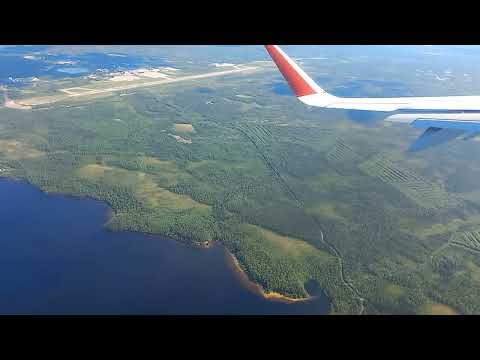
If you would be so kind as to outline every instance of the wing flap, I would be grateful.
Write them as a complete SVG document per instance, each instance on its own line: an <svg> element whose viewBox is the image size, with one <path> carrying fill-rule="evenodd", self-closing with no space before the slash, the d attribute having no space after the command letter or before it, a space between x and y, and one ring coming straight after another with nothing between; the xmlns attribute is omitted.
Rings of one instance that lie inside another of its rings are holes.
<svg viewBox="0 0 480 360"><path fill-rule="evenodd" d="M438 119L418 118L411 123L412 126L418 128L424 128L435 127L445 129L459 130L470 131L480 131L480 121L471 121L452 119Z"/></svg>
<svg viewBox="0 0 480 360"><path fill-rule="evenodd" d="M466 132L466 130L456 129L449 129L434 127L428 127L422 135L410 146L409 151L414 152L418 151L447 142L456 138Z"/></svg>
<svg viewBox="0 0 480 360"><path fill-rule="evenodd" d="M396 114L389 116L386 120L391 122L408 123L415 128L426 129L424 133L411 145L409 151L418 151L450 141L464 134L464 140L472 139L480 133L480 113L474 113L432 114L410 114Z"/></svg>

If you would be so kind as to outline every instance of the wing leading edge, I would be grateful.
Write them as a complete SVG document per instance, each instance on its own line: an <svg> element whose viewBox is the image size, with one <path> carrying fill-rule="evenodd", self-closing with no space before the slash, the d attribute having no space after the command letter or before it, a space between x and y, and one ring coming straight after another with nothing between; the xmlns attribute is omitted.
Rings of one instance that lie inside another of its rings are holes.
<svg viewBox="0 0 480 360"><path fill-rule="evenodd" d="M379 98L350 98L338 97L330 94L320 87L277 45L265 45L266 49L299 100L308 105L312 106L335 109L361 110L387 112L398 112L386 118L387 121L405 123L410 124L415 127L426 128L427 130L416 142L420 142L422 146L412 145L411 150L418 150L450 140L466 132L465 140L473 138L480 133L480 96L413 97Z"/></svg>

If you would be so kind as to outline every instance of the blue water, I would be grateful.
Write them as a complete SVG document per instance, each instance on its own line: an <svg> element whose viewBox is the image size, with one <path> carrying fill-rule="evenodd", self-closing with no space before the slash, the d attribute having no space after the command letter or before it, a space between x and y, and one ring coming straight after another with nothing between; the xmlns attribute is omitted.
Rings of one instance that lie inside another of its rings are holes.
<svg viewBox="0 0 480 360"><path fill-rule="evenodd" d="M282 95L293 96L294 94L290 87L289 87L288 83L284 81L279 81L281 82L275 82L273 85L272 90L275 94Z"/></svg>
<svg viewBox="0 0 480 360"><path fill-rule="evenodd" d="M45 57L45 61L75 61L76 63L70 66L87 68L91 73L98 69L105 69L112 70L121 69L123 70L134 69L144 65L167 66L167 64L161 60L150 61L149 59L140 57L130 56L112 56L105 53L84 53L86 54L74 55L67 55L63 54L57 55L49 55ZM60 65L61 67L65 67L65 65Z"/></svg>
<svg viewBox="0 0 480 360"><path fill-rule="evenodd" d="M9 78L11 77L15 79L20 78L24 78L48 74L45 64L40 62L31 60L25 59L21 56L17 56L7 55L4 56L0 54L0 84L14 84Z"/></svg>
<svg viewBox="0 0 480 360"><path fill-rule="evenodd" d="M21 86L28 82L28 78L34 77L45 78L59 78L83 76L89 73L93 73L100 69L111 71L116 70L129 70L145 66L168 66L168 64L160 59L151 59L143 57L129 56L113 56L103 53L89 53L77 55L59 54L61 55L49 55L45 53L32 54L35 51L44 50L44 48L19 47L9 48L0 50L0 84ZM74 61L74 64L54 64L59 61ZM25 59L24 56L33 54L37 59Z"/></svg>
<svg viewBox="0 0 480 360"><path fill-rule="evenodd" d="M368 88L370 86L378 88L381 90L381 94L375 96L388 97L398 97L411 95L408 87L401 82L396 81L376 80L356 80L343 83L329 91L334 95L342 97L367 97L373 95L369 93Z"/></svg>
<svg viewBox="0 0 480 360"><path fill-rule="evenodd" d="M326 314L329 309L328 300L324 297L309 302L290 304L268 301L244 287L228 264L223 247L219 245L209 249L200 249L189 247L165 238L127 232L111 232L104 229L103 225L107 219L109 209L104 203L88 199L46 194L28 184L0 178L0 306L0 314Z"/></svg>
<svg viewBox="0 0 480 360"><path fill-rule="evenodd" d="M193 90L199 93L213 93L214 91L213 89L206 87L198 87Z"/></svg>
<svg viewBox="0 0 480 360"><path fill-rule="evenodd" d="M47 45L16 45L14 46L9 46L1 47L0 50L0 54L3 53L16 54L20 54L24 55L39 51L47 50L49 46Z"/></svg>
<svg viewBox="0 0 480 360"><path fill-rule="evenodd" d="M84 73L88 72L88 69L84 68L76 67L73 67L69 68L59 68L57 71L69 74L74 74L72 75Z"/></svg>

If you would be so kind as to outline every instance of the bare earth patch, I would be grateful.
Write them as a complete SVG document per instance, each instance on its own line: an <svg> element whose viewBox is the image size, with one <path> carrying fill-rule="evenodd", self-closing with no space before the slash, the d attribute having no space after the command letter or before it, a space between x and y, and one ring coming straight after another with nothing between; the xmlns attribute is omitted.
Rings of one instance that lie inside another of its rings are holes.
<svg viewBox="0 0 480 360"><path fill-rule="evenodd" d="M16 101L11 100L7 100L6 102L5 100L4 106L8 108L14 109L18 109L27 110L32 108L32 107L28 105L24 105L14 102Z"/></svg>
<svg viewBox="0 0 480 360"><path fill-rule="evenodd" d="M194 209L201 211L207 211L209 206L195 201L186 195L179 195L161 187L145 173L137 171L126 170L119 168L95 164L90 164L84 166L78 170L77 174L81 177L87 178L101 182L121 185L131 187L136 198L146 206L151 209L160 209L164 210L169 209L173 211L182 211Z"/></svg>
<svg viewBox="0 0 480 360"><path fill-rule="evenodd" d="M185 195L176 194L158 186L156 183L148 179L141 178L138 187L135 192L135 197L140 201L150 208L154 209L157 208L166 208L178 211L183 211L192 209L205 210L205 211L209 209L209 205L202 204L197 202Z"/></svg>
<svg viewBox="0 0 480 360"><path fill-rule="evenodd" d="M192 140L191 139L187 139L177 135L170 134L168 135L176 139L177 141L177 142L181 143L190 144L192 143Z"/></svg>
<svg viewBox="0 0 480 360"><path fill-rule="evenodd" d="M254 225L248 225L253 229L260 232L263 237L269 242L275 246L281 253L288 254L291 256L301 256L305 254L321 254L321 251L316 248L308 243L302 240L290 237L280 235L264 228Z"/></svg>
<svg viewBox="0 0 480 360"><path fill-rule="evenodd" d="M193 126L191 124L187 123L178 123L174 125L175 129L175 131L180 132L193 132L194 130Z"/></svg>
<svg viewBox="0 0 480 360"><path fill-rule="evenodd" d="M438 303L430 302L425 306L424 311L423 313L427 315L458 315L458 312L453 309L447 305Z"/></svg>
<svg viewBox="0 0 480 360"><path fill-rule="evenodd" d="M106 171L114 169L112 168L107 166L96 164L88 164L90 165L86 165L79 169L80 174L81 176L92 177L96 177L103 176Z"/></svg>
<svg viewBox="0 0 480 360"><path fill-rule="evenodd" d="M13 160L26 159L31 158L42 157L45 153L35 149L29 145L19 141L15 140L0 140L0 153L8 159Z"/></svg>
<svg viewBox="0 0 480 360"><path fill-rule="evenodd" d="M4 106L8 108L17 109L31 109L31 106L25 105L20 104L9 98L8 95L6 88L2 87L0 87L0 89L4 91Z"/></svg>
<svg viewBox="0 0 480 360"><path fill-rule="evenodd" d="M138 76L130 74L125 74L123 75L116 75L109 79L111 81L117 82L120 81L131 81L138 80L139 78Z"/></svg>

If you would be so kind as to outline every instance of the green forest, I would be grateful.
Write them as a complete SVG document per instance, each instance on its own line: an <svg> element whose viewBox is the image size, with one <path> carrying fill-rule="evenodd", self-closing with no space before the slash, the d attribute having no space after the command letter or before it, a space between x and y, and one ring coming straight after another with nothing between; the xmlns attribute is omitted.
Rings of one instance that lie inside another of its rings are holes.
<svg viewBox="0 0 480 360"><path fill-rule="evenodd" d="M456 152L473 154L478 143L455 143L450 153L440 149L436 155L431 151L409 158L404 152L416 132L391 126L368 126L352 121L346 112L312 110L289 96L279 95L272 91L272 83L278 80L278 73L267 71L250 76L240 75L140 89L128 94L117 94L96 99L71 100L24 110L0 108L0 175L25 180L47 192L91 197L108 203L113 210L106 226L114 230L127 230L164 235L192 245L207 246L212 242L221 243L235 256L250 279L261 285L266 292L276 292L292 298L310 297L307 284L316 283L331 300L333 313L352 314L410 314L448 311L465 314L480 313L480 257L479 253L480 187L472 179L480 170L467 155L457 162ZM191 124L192 128L178 127L174 124ZM435 161L435 156L445 157L441 164ZM461 172L467 163L472 170Z"/></svg>

